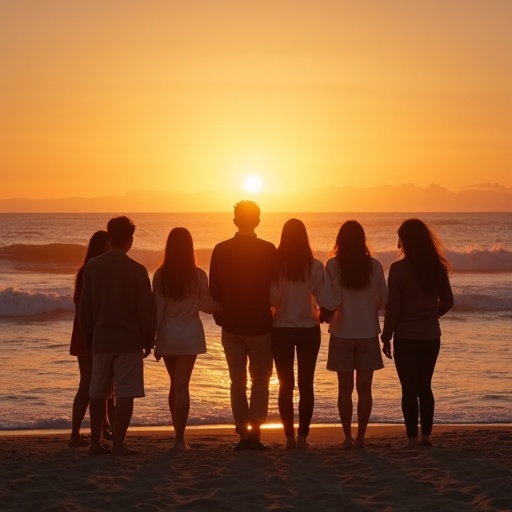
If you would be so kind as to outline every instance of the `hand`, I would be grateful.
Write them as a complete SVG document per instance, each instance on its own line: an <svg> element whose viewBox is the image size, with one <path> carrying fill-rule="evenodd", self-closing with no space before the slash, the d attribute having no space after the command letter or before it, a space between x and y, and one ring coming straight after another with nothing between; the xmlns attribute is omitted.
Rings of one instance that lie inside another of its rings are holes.
<svg viewBox="0 0 512 512"><path fill-rule="evenodd" d="M329 310L323 307L320 307L319 322L322 323L330 323L331 320L334 315L335 311Z"/></svg>
<svg viewBox="0 0 512 512"><path fill-rule="evenodd" d="M151 354L152 350L151 348L144 348L143 351L143 358L146 358Z"/></svg>
<svg viewBox="0 0 512 512"><path fill-rule="evenodd" d="M222 313L215 313L212 315L214 320L216 324L216 325L221 326L221 319Z"/></svg>
<svg viewBox="0 0 512 512"><path fill-rule="evenodd" d="M384 354L388 359L392 359L391 344L391 342L389 341L383 341L383 346L382 351Z"/></svg>

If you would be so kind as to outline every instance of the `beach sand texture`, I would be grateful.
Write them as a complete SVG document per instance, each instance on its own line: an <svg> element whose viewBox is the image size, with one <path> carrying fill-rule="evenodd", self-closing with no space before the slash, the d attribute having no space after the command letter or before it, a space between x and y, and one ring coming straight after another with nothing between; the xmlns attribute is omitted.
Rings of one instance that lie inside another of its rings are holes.
<svg viewBox="0 0 512 512"><path fill-rule="evenodd" d="M472 511L512 511L512 431L508 426L472 425L435 426L433 438L436 447L410 451L401 450L404 440L403 426L369 425L366 450L340 450L341 428L334 426L313 426L309 439L311 446L309 451L285 451L281 428L265 429L261 438L272 447L266 452L235 452L230 448L237 439L231 428L188 429L187 438L192 449L184 454L170 451L172 430L128 431L127 444L142 452L131 457L93 456L87 454L87 448L67 448L68 433L3 434L0 438L1 492L0 510L75 511L133 511L194 510L251 511L269 510L340 511Z"/></svg>

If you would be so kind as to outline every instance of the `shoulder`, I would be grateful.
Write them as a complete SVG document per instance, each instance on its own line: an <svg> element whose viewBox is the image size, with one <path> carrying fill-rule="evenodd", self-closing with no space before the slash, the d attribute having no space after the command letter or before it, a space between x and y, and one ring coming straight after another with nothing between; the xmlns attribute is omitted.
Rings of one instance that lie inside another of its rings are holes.
<svg viewBox="0 0 512 512"><path fill-rule="evenodd" d="M323 263L319 260L317 259L313 259L311 262L311 267L312 271L316 272L318 271L322 272L324 268L324 267Z"/></svg>
<svg viewBox="0 0 512 512"><path fill-rule="evenodd" d="M255 238L257 244L258 243L261 247L265 247L268 250L273 252L277 251L276 247L275 246L272 242L258 238Z"/></svg>
<svg viewBox="0 0 512 512"><path fill-rule="evenodd" d="M389 273L392 274L402 274L406 272L407 272L408 266L407 261L406 263L405 259L401 259L394 262L390 265Z"/></svg>
<svg viewBox="0 0 512 512"><path fill-rule="evenodd" d="M334 257L330 258L329 258L326 263L326 268L330 270L336 269L338 267L338 263L336 258Z"/></svg>
<svg viewBox="0 0 512 512"><path fill-rule="evenodd" d="M200 267L196 267L195 270L196 275L199 281L207 281L207 274L205 270Z"/></svg>
<svg viewBox="0 0 512 512"><path fill-rule="evenodd" d="M148 273L146 267L140 263L127 256L128 259L132 268L138 272L147 274Z"/></svg>
<svg viewBox="0 0 512 512"><path fill-rule="evenodd" d="M380 272L383 272L383 267L380 261L375 258L372 257L371 260L372 265L373 269L374 269Z"/></svg>

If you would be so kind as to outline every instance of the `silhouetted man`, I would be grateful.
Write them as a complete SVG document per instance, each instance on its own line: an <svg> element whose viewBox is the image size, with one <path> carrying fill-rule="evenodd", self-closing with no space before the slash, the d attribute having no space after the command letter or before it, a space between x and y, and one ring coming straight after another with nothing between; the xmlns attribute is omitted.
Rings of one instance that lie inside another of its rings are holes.
<svg viewBox="0 0 512 512"><path fill-rule="evenodd" d="M111 219L107 225L110 241L110 250L104 254L90 260L84 269L83 286L80 301L80 327L84 341L92 353L93 362L90 392L91 445L88 453L95 454L109 453L109 448L101 444L100 438L105 412L105 401L111 394L113 381L115 386L116 404L111 455L130 455L138 452L125 446L124 441L132 415L134 398L144 396L143 369L143 359L150 354L154 344L156 317L148 272L144 267L126 255L132 246L135 227L131 220L124 216Z"/></svg>
<svg viewBox="0 0 512 512"><path fill-rule="evenodd" d="M210 291L213 298L222 304L223 312L216 316L217 323L222 327L221 337L231 382L230 393L232 410L236 431L240 437L239 442L233 447L237 450L247 449L260 450L267 448L260 440L260 425L266 421L268 409L269 385L273 365L271 339L272 318L269 297L270 284L276 268L277 250L272 243L258 239L254 231L260 221L260 210L257 204L251 201L241 201L234 207L234 224L239 228L234 237L216 245L212 253L210 269ZM250 402L247 398L247 365L248 361L251 383Z"/></svg>

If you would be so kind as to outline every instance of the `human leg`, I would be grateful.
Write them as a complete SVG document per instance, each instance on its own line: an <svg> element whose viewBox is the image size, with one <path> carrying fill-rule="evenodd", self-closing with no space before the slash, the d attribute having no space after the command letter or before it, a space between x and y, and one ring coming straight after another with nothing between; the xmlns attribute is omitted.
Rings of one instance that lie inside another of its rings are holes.
<svg viewBox="0 0 512 512"><path fill-rule="evenodd" d="M418 400L418 359L417 340L398 339L394 339L394 357L397 373L401 384L402 392L402 408L407 434L409 441L406 446L413 447L417 445L418 431L418 415L419 411Z"/></svg>
<svg viewBox="0 0 512 512"><path fill-rule="evenodd" d="M287 439L286 449L290 449L295 448L294 409L293 406L293 393L295 384L294 373L294 366L295 344L288 332L290 329L274 328L272 334L272 351L279 383L278 407L285 435Z"/></svg>
<svg viewBox="0 0 512 512"><path fill-rule="evenodd" d="M113 436L113 428L115 417L115 392L113 382L111 396L107 399L106 406L106 414L102 429L102 434L104 439L108 440L112 440Z"/></svg>
<svg viewBox="0 0 512 512"><path fill-rule="evenodd" d="M358 429L355 442L355 447L360 448L364 447L364 439L372 408L372 383L374 370L356 370L356 388L358 396L357 412L358 422Z"/></svg>
<svg viewBox="0 0 512 512"><path fill-rule="evenodd" d="M111 455L130 455L137 452L126 447L124 443L127 431L132 417L134 401L133 397L117 397L116 408L116 419L113 432L113 441Z"/></svg>
<svg viewBox="0 0 512 512"><path fill-rule="evenodd" d="M133 413L134 398L144 396L143 370L143 357L142 352L138 353L122 353L114 355L112 363L116 396L116 415L113 433L112 455L123 456L139 453L125 446L125 438Z"/></svg>
<svg viewBox="0 0 512 512"><path fill-rule="evenodd" d="M101 433L106 411L106 399L91 398L89 406L91 435L91 443L89 449L89 454L102 454L107 453L111 450L101 443Z"/></svg>
<svg viewBox="0 0 512 512"><path fill-rule="evenodd" d="M168 398L168 404L171 417L173 425L175 424L175 419L174 415L175 411L176 393L174 384L176 363L176 356L164 356L163 358L170 380Z"/></svg>
<svg viewBox="0 0 512 512"><path fill-rule="evenodd" d="M265 447L260 441L260 425L265 422L267 418L269 394L269 384L273 368L272 343L271 332L258 336L249 336L245 337L248 351L249 367L249 371L251 380L251 386L249 410L249 419L251 427L249 438L252 449L265 449Z"/></svg>
<svg viewBox="0 0 512 512"><path fill-rule="evenodd" d="M101 434L106 412L106 401L111 392L113 375L112 370L112 361L113 355L109 354L93 354L92 359L92 370L89 390L90 398L89 410L90 416L91 438L91 443L89 449L89 454L102 454L111 451L107 446L102 445L101 440Z"/></svg>
<svg viewBox="0 0 512 512"><path fill-rule="evenodd" d="M433 423L435 405L435 401L431 386L432 378L440 348L440 339L426 340L421 342L421 351L419 359L418 386L418 392L420 416L421 428L421 435L420 444L427 445L431 444L430 439Z"/></svg>
<svg viewBox="0 0 512 512"><path fill-rule="evenodd" d="M352 436L351 426L353 411L352 394L354 386L354 371L337 371L338 381L338 408L340 419L345 437L342 447L347 448L352 448L354 440Z"/></svg>
<svg viewBox="0 0 512 512"><path fill-rule="evenodd" d="M89 442L84 439L80 436L80 429L90 401L89 389L92 371L92 357L88 356L79 356L77 359L80 373L80 377L78 389L73 401L72 412L72 428L70 438L68 442L68 447L75 447L88 446Z"/></svg>
<svg viewBox="0 0 512 512"><path fill-rule="evenodd" d="M244 342L243 337L232 334L222 329L221 338L230 378L230 396L232 412L236 431L239 435L241 440L248 438L249 410L249 406L247 398L247 349Z"/></svg>
<svg viewBox="0 0 512 512"><path fill-rule="evenodd" d="M307 449L309 445L306 440L308 435L314 408L314 377L317 358L320 347L321 336L320 327L318 326L310 329L301 329L301 335L297 342L297 367L299 395L299 422L297 448L302 449Z"/></svg>
<svg viewBox="0 0 512 512"><path fill-rule="evenodd" d="M173 376L173 386L175 390L175 397L173 421L175 436L174 449L181 451L188 449L184 436L186 426L188 419L190 407L190 399L189 386L192 373L197 355L182 355L180 356L173 356L175 360ZM164 362L166 358L164 355Z"/></svg>

